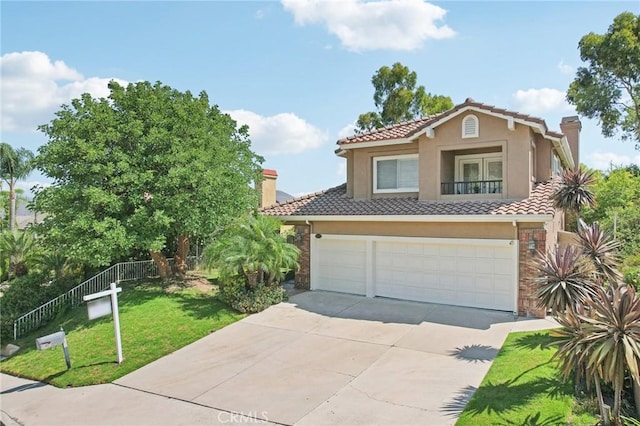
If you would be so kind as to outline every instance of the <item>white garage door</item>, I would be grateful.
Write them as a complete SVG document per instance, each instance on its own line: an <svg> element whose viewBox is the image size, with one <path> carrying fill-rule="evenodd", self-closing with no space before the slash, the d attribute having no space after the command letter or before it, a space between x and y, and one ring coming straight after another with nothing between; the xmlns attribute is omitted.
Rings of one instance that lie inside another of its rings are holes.
<svg viewBox="0 0 640 426"><path fill-rule="evenodd" d="M418 243L377 241L375 245L375 294L381 296L411 300L510 311L514 311L516 282L515 269L515 250L509 245L491 245L475 242L461 243Z"/></svg>
<svg viewBox="0 0 640 426"><path fill-rule="evenodd" d="M501 240L477 240L379 237L353 237L324 235L321 239L316 239L312 248L312 288L373 296L510 311L516 311L517 265L517 247L515 241Z"/></svg>
<svg viewBox="0 0 640 426"><path fill-rule="evenodd" d="M323 239L316 240L312 256L316 257L314 264L315 270L313 288L317 289L334 291L364 295L366 286L366 240Z"/></svg>

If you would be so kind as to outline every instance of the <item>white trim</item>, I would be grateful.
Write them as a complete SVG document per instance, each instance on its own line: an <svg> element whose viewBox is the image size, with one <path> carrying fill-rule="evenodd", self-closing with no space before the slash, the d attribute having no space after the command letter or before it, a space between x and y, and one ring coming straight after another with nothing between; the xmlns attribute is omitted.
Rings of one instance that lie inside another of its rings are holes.
<svg viewBox="0 0 640 426"><path fill-rule="evenodd" d="M377 141L365 142L354 142L341 144L339 150L345 150L359 148L373 147L382 146L395 145L412 143L415 139L404 138L400 139L385 139Z"/></svg>
<svg viewBox="0 0 640 426"><path fill-rule="evenodd" d="M548 214L538 215L516 214L518 215L307 215L275 216L277 219L288 222L298 222L302 221L333 222L337 221L356 222L445 222L478 222L482 223L501 222L547 222L553 220L553 215Z"/></svg>
<svg viewBox="0 0 640 426"><path fill-rule="evenodd" d="M435 137L435 133L433 128L432 126L428 126L425 130L425 134L428 138L432 139Z"/></svg>
<svg viewBox="0 0 640 426"><path fill-rule="evenodd" d="M478 244L489 246L500 247L513 245L513 242L518 240L502 239L468 238L452 238L430 237L417 237L395 236L365 235L326 234L322 234L322 239L331 240L379 241L392 242L414 242L421 243L444 244L457 244L461 245Z"/></svg>
<svg viewBox="0 0 640 426"><path fill-rule="evenodd" d="M514 316L518 316L519 300L520 278L520 270L519 265L520 267L519 250L519 239L515 239L513 244L515 253L514 252L514 257L516 261L514 263L514 277L516 278L516 282L514 294L514 308L515 308L513 312Z"/></svg>
<svg viewBox="0 0 640 426"><path fill-rule="evenodd" d="M461 138L465 139L468 138L475 138L479 137L479 120L477 116L473 114L468 114L462 119L461 132ZM475 130L473 134L467 134L465 133L466 127L466 120L470 120L474 122L474 130Z"/></svg>
<svg viewBox="0 0 640 426"><path fill-rule="evenodd" d="M366 297L374 297L376 293L374 273L375 265L374 263L375 243L373 239L366 239L366 247L365 280L365 293Z"/></svg>
<svg viewBox="0 0 640 426"><path fill-rule="evenodd" d="M510 115L503 114L480 108L473 106L467 106L457 111L430 124L430 127L434 128L468 111L472 111L497 117L506 120L508 125L510 120L514 123L522 124L531 127L539 133L545 135L547 130L546 127L539 123L517 118ZM414 135L413 140L425 132L421 131Z"/></svg>
<svg viewBox="0 0 640 426"><path fill-rule="evenodd" d="M415 154L404 154L400 155L380 156L373 157L373 184L372 182L373 193L396 193L419 192L418 184L419 186L419 157L417 153ZM415 187L405 187L389 189L377 189L378 175L378 162L382 161L397 160L401 160L403 159L415 159L417 164L416 164L418 175L418 179Z"/></svg>
<svg viewBox="0 0 640 426"><path fill-rule="evenodd" d="M503 167L502 173L504 174L504 159L502 153L469 154L463 155L458 155L454 156L455 165L454 178L456 182L463 181L462 164L465 162L476 160L481 164L479 170L480 172L480 181L487 180L486 177L487 172L486 161L496 160L500 160L501 164ZM504 176L502 178L504 181Z"/></svg>

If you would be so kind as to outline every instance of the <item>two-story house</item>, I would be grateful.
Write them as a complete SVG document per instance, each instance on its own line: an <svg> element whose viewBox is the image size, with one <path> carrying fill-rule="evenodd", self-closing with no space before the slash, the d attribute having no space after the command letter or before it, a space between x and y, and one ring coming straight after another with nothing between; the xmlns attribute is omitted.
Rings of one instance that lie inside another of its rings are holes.
<svg viewBox="0 0 640 426"><path fill-rule="evenodd" d="M554 208L550 199L553 178L564 168L578 164L580 122L577 117L564 118L560 126L563 133L550 131L543 120L468 99L447 112L356 135L338 141L336 154L346 160L346 184L264 208L263 214L273 215L296 227L296 243L301 250L300 269L296 275L296 287L366 295L509 311L523 315L543 316L545 311L538 309L531 280L534 273L530 264L536 251L546 252L558 242L558 233L564 226L562 213Z"/></svg>

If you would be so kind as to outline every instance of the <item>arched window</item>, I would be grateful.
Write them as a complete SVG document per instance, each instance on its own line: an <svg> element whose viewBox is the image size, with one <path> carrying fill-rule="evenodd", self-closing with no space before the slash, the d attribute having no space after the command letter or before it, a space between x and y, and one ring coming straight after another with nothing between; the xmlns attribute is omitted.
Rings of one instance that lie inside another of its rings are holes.
<svg viewBox="0 0 640 426"><path fill-rule="evenodd" d="M462 121L462 138L466 138L477 137L479 136L479 131L478 118L474 115L466 115Z"/></svg>

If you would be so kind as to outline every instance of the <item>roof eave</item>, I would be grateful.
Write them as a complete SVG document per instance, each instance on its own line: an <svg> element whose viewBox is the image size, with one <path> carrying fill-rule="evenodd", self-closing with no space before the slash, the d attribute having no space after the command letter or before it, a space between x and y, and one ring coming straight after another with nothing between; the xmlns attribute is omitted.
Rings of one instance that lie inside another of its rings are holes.
<svg viewBox="0 0 640 426"><path fill-rule="evenodd" d="M359 148L374 147L381 146L394 145L405 144L413 142L413 140L408 138L398 138L394 139L386 139L375 141L360 142L356 142L340 144L338 149L336 150L336 154L345 150Z"/></svg>
<svg viewBox="0 0 640 426"><path fill-rule="evenodd" d="M497 214L493 215L304 215L274 216L280 220L291 222L320 221L344 221L385 222L481 222L485 223L490 222L547 222L553 220L553 214Z"/></svg>

